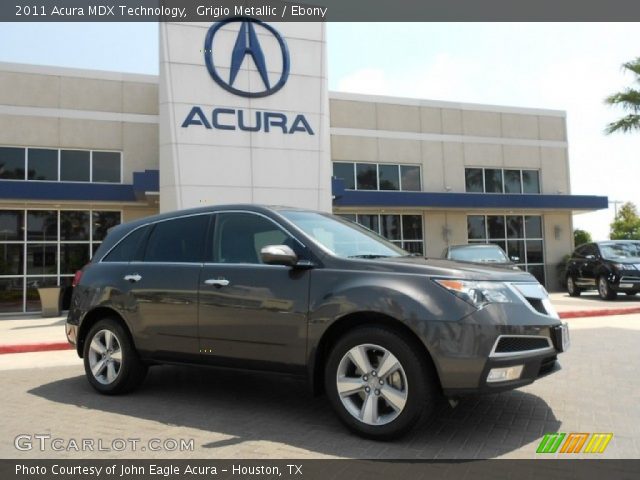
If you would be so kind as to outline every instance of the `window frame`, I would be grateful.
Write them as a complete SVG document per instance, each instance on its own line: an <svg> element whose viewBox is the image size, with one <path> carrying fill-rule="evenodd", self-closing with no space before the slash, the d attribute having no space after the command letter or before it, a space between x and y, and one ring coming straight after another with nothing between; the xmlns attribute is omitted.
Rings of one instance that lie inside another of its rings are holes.
<svg viewBox="0 0 640 480"><path fill-rule="evenodd" d="M542 180L541 169L517 167L500 167L465 165L464 168L464 177L465 193L494 195L498 194L519 195L542 195ZM487 192L486 187L486 170L500 170L502 181L502 192ZM467 170L482 170L482 192L470 191L467 190ZM519 171L520 193L506 192L505 183L505 171ZM524 192L523 172L526 171L537 172L538 192Z"/></svg>

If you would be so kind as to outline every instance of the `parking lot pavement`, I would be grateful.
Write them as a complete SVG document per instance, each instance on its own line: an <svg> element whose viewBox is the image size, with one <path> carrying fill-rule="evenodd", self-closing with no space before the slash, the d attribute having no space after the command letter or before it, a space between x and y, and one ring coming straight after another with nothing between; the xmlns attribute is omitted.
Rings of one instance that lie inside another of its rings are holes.
<svg viewBox="0 0 640 480"><path fill-rule="evenodd" d="M578 297L571 297L565 292L560 292L550 293L550 298L552 303L558 312L593 310L619 309L636 308L640 307L640 295L632 296L628 296L624 294L619 294L617 298L613 301L602 300L595 291L584 292Z"/></svg>
<svg viewBox="0 0 640 480"><path fill-rule="evenodd" d="M101 440L108 449L114 439L140 439L140 446L152 439L193 439L194 450L184 452L126 451L125 457L302 458L340 457L371 458L532 458L543 434L557 432L613 432L615 436L602 456L610 458L640 458L640 377L636 374L640 360L640 314L572 320L572 349L561 357L562 370L520 390L489 396L465 398L455 410L444 404L431 422L421 426L402 439L388 443L363 440L348 433L335 418L324 397L314 398L307 391L304 383L285 377L171 366L153 367L141 390L127 396L113 397L97 395L85 380L81 363L72 351L31 353L8 355L0 374L3 420L0 426L0 458L79 458L83 457L114 458L124 456L118 451L18 451L14 446L15 436L22 434L48 434L65 442L87 438Z"/></svg>

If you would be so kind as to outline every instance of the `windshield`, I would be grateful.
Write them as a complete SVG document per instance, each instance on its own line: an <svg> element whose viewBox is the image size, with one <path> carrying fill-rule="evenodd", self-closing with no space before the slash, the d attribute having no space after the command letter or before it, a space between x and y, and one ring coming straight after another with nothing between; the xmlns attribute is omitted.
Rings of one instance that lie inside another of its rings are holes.
<svg viewBox="0 0 640 480"><path fill-rule="evenodd" d="M490 247L470 247L454 248L450 250L449 257L450 259L460 261L498 263L505 263L510 261L502 249L496 246Z"/></svg>
<svg viewBox="0 0 640 480"><path fill-rule="evenodd" d="M409 253L371 231L359 225L332 215L302 211L280 211L281 214L317 242L337 256L348 258L374 258L407 256Z"/></svg>
<svg viewBox="0 0 640 480"><path fill-rule="evenodd" d="M622 242L618 243L602 244L600 246L602 257L608 260L640 260L640 242Z"/></svg>

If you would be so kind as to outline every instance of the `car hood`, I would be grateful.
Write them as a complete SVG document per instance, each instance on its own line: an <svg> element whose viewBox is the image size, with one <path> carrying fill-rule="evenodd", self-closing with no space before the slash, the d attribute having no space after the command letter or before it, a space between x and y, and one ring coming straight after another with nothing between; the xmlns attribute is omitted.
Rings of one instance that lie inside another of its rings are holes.
<svg viewBox="0 0 640 480"><path fill-rule="evenodd" d="M362 259L357 262L370 262L371 266L376 266L386 270L400 271L407 273L418 273L435 276L453 277L472 280L516 282L538 282L530 273L523 271L476 264L442 259L430 259L422 257L390 257L370 260Z"/></svg>

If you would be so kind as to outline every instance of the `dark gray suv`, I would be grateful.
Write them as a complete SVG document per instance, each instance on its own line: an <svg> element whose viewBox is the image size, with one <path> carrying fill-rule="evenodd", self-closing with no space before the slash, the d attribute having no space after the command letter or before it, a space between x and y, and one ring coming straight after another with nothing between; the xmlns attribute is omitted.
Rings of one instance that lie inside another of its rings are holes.
<svg viewBox="0 0 640 480"><path fill-rule="evenodd" d="M113 228L86 267L78 274L66 327L68 340L76 345L91 385L101 393L114 394L130 391L141 383L150 364L185 363L290 373L305 377L315 392L325 391L339 418L356 433L373 438L392 438L410 429L422 415L432 412L438 398L493 392L520 387L555 369L557 354L568 347L568 332L549 302L547 292L530 274L415 257L365 228L329 214L284 207L270 208L252 205L234 205L181 211L142 219Z"/></svg>

